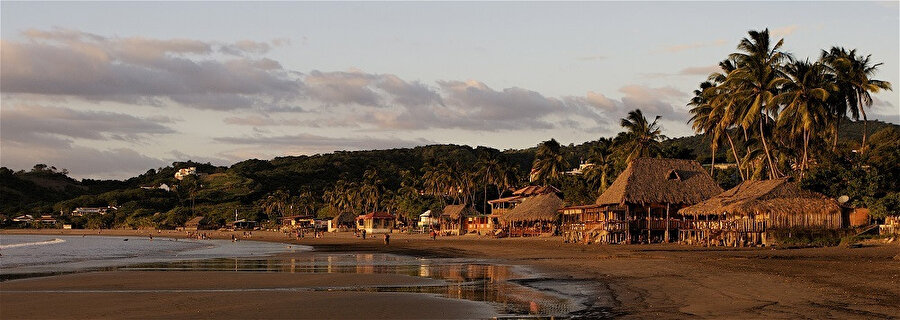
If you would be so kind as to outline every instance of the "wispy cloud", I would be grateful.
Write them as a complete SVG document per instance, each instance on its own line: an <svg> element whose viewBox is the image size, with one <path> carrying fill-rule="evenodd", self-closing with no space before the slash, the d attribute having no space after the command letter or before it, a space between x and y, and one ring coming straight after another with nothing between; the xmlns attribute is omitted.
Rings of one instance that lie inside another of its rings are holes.
<svg viewBox="0 0 900 320"><path fill-rule="evenodd" d="M777 38L785 37L792 34L797 31L800 27L797 25L790 25L788 26L776 28L771 29L770 32L771 36Z"/></svg>
<svg viewBox="0 0 900 320"><path fill-rule="evenodd" d="M678 44L665 46L657 52L662 52L675 53L683 51L697 49L701 48L708 47L722 46L727 44L727 41L722 39L709 42L697 42L685 44Z"/></svg>

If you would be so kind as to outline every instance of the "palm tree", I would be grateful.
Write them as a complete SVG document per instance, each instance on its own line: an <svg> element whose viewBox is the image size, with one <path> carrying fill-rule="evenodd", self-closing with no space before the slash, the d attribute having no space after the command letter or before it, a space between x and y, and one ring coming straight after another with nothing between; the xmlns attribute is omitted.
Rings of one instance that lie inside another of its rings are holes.
<svg viewBox="0 0 900 320"><path fill-rule="evenodd" d="M688 104L692 116L689 120L689 122L696 133L704 134L710 137L711 161L710 174L713 175L715 164L716 151L720 140L720 134L723 130L723 115L711 102L710 97L716 88L714 83L707 81L701 83L699 89L694 90L694 96Z"/></svg>
<svg viewBox="0 0 900 320"><path fill-rule="evenodd" d="M660 150L660 142L666 138L662 133L658 122L661 116L655 116L653 123L647 120L639 108L629 112L626 118L621 119L621 126L625 128L625 132L621 134L622 140L626 148L630 150L627 160L629 162L635 158L659 154Z"/></svg>
<svg viewBox="0 0 900 320"><path fill-rule="evenodd" d="M773 98L773 102L784 107L778 116L777 123L779 127L786 127L789 137L795 138L799 135L802 140L802 157L800 163L800 176L803 177L804 170L808 169L808 149L810 137L818 129L824 128L829 120L829 114L826 105L830 92L837 91L837 86L833 83L828 81L826 74L826 69L822 64L798 61L785 66L785 75L790 81L785 83L781 89L782 93Z"/></svg>
<svg viewBox="0 0 900 320"><path fill-rule="evenodd" d="M825 60L834 71L841 92L845 94L847 104L855 120L862 116L864 123L862 142L860 150L864 152L866 146L868 130L865 108L874 104L870 93L876 93L882 90L893 90L890 82L875 79L871 79L883 63L874 63L871 59L871 55L862 56L857 54L855 49L849 51L843 48L833 47L827 54L823 54Z"/></svg>
<svg viewBox="0 0 900 320"><path fill-rule="evenodd" d="M602 138L598 141L598 145L594 148L592 150L589 157L589 161L592 165L584 172L585 178L595 186L599 185L598 192L603 193L608 186L608 178L613 165L611 148L612 142L609 138Z"/></svg>
<svg viewBox="0 0 900 320"><path fill-rule="evenodd" d="M559 143L555 139L551 139L540 144L537 150L535 159L533 163L533 167L536 171L536 180L544 184L548 184L556 181L564 171L567 166L567 163L565 159Z"/></svg>
<svg viewBox="0 0 900 320"><path fill-rule="evenodd" d="M290 199L290 195L283 190L279 189L267 196L262 205L264 211L267 215L272 216L283 216L286 211L285 209Z"/></svg>
<svg viewBox="0 0 900 320"><path fill-rule="evenodd" d="M500 178L501 168L501 162L500 158L490 153L485 153L479 160L477 165L478 169L477 174L482 180L484 184L484 194L483 213L486 213L487 197L487 188L489 184L493 184L497 185Z"/></svg>
<svg viewBox="0 0 900 320"><path fill-rule="evenodd" d="M724 83L733 90L734 98L740 106L740 125L746 130L758 123L760 139L766 156L771 178L779 177L777 169L773 162L771 153L766 139L765 126L769 119L769 115L777 113L778 105L772 102L778 88L787 80L782 77L782 63L791 59L790 55L779 50L783 44L783 38L773 45L770 40L769 31L766 29L762 31L748 31L749 37L744 37L736 48L740 51L729 55L729 59L735 62L738 68L728 74Z"/></svg>

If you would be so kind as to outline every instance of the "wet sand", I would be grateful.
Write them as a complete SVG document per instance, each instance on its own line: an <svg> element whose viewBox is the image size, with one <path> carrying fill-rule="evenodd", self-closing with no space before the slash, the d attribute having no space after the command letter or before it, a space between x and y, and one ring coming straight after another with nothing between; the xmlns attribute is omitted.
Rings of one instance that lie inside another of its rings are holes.
<svg viewBox="0 0 900 320"><path fill-rule="evenodd" d="M392 234L390 246L384 245L379 236L364 241L349 234L327 234L322 240L308 237L298 241L279 233L253 232L253 240L288 242L314 246L318 252L383 252L425 257L456 257L498 260L504 263L529 266L551 277L562 279L584 279L595 281L610 293L597 296L596 306L606 307L622 318L695 318L898 318L900 312L900 244L870 244L857 249L841 247L796 249L746 248L702 248L680 245L649 245L613 246L565 244L559 238L491 239L473 236L441 237L434 241L423 235ZM103 300L102 306L85 307L85 303L65 302L68 311L86 318L111 316L110 310L147 310L143 318L159 316L151 312L173 303L173 312L165 316L179 318L199 315L189 310L203 310L200 317L239 318L228 312L236 312L256 318L303 317L293 313L308 309L302 301L313 301L324 310L341 309L333 314L320 314L318 318L468 317L477 318L490 315L475 312L480 304L421 295L385 293L316 292L307 299L297 297L304 294L271 293L252 295L248 299L259 302L262 309L253 304L242 305L242 300L225 293L219 298L208 293L188 293L162 297L149 293L140 296L106 294L102 297L89 295L74 300L84 302ZM0 293L0 317L20 318L6 312L24 306L35 306L35 298L59 299L53 294ZM462 303L472 305L463 314L405 306L426 302L416 299L442 299L441 306ZM377 300L383 307L379 313L346 314L348 308L338 306L350 303L369 303ZM40 230L48 234L97 234L97 230ZM102 235L146 236L147 232L102 230ZM212 237L230 239L231 232L208 232ZM184 275L185 279L205 277L206 272L195 272ZM156 236L181 236L183 232L152 233ZM0 233L35 233L35 230L5 230ZM114 279L125 279L122 272L102 276ZM0 292L16 281L0 283ZM182 299L193 302L176 309ZM359 279L342 279L351 283Z"/></svg>

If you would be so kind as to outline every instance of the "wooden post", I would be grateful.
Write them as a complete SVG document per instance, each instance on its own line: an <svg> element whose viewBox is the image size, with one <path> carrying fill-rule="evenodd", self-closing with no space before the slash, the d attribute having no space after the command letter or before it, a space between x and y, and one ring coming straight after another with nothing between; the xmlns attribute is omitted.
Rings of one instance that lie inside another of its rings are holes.
<svg viewBox="0 0 900 320"><path fill-rule="evenodd" d="M631 243L630 232L630 225L628 220L629 218L630 212L630 208L631 207L626 204L625 206L626 212L624 219L625 231L625 241L626 245Z"/></svg>
<svg viewBox="0 0 900 320"><path fill-rule="evenodd" d="M665 239L665 243L669 243L670 236L669 231L670 208L670 203L667 203L666 208L666 222Z"/></svg>
<svg viewBox="0 0 900 320"><path fill-rule="evenodd" d="M651 216L650 211L651 213L651 209L650 205L648 205L646 206L648 213L648 222L647 226L648 230L648 244L652 243L651 238Z"/></svg>

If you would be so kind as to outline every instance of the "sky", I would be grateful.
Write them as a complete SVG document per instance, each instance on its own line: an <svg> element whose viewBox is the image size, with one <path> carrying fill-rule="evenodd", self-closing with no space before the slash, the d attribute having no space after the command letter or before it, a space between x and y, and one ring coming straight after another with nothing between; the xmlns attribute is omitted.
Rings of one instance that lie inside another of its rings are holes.
<svg viewBox="0 0 900 320"><path fill-rule="evenodd" d="M553 137L564 144L585 142L620 132L619 119L637 107L649 116L659 115L665 135L672 137L691 135L686 104L694 91L750 30L768 29L795 58L816 60L821 50L836 46L855 48L883 64L875 77L900 86L900 11L898 2L264 2L53 2L43 3L2 1L0 11L0 166L26 170L38 162L69 170L75 178L126 178L179 161L191 160L225 166L247 159L450 143L506 149L527 148ZM900 94L891 91L878 93L868 117L900 124Z"/></svg>

